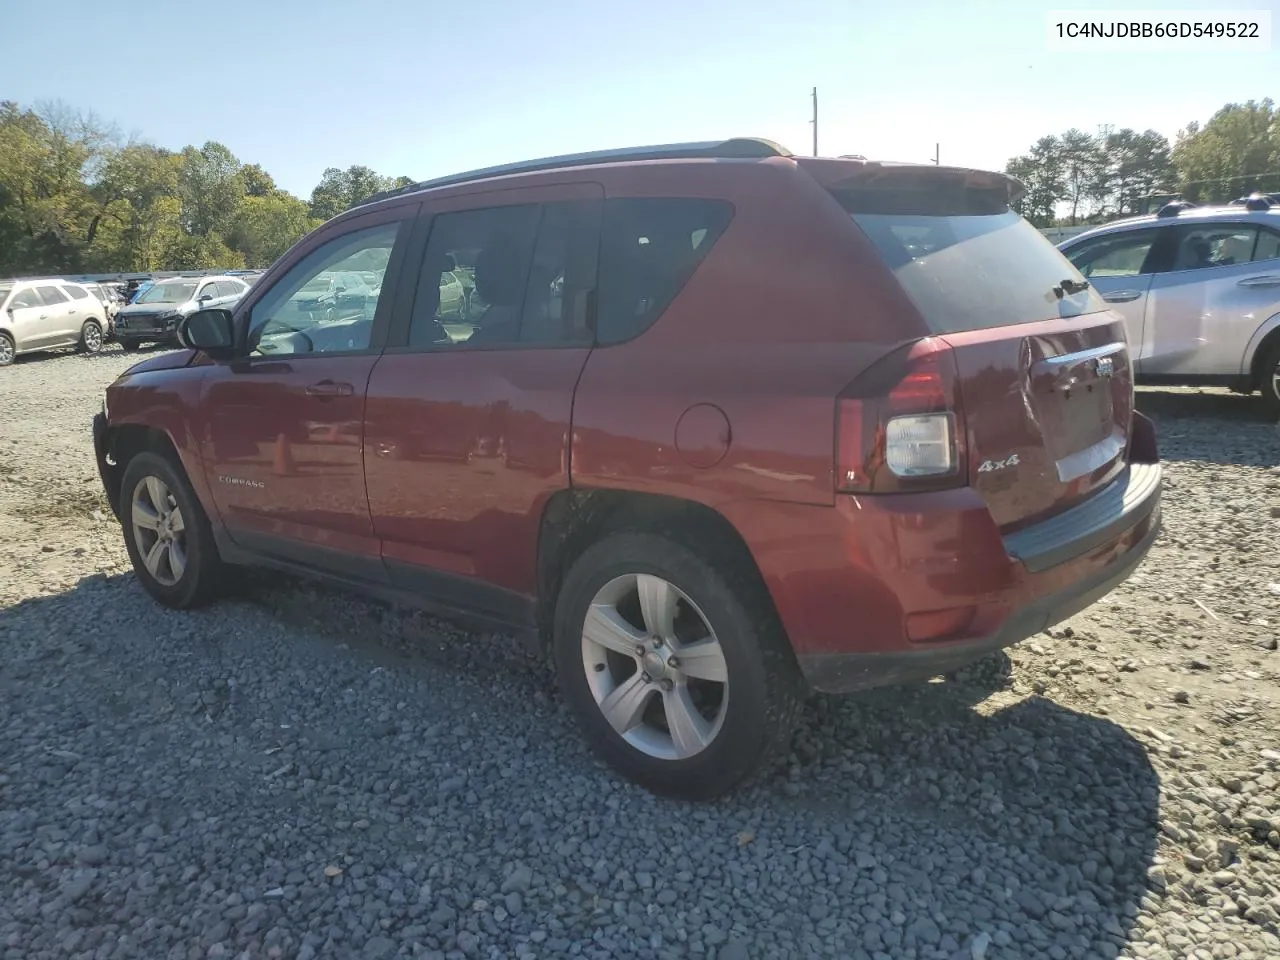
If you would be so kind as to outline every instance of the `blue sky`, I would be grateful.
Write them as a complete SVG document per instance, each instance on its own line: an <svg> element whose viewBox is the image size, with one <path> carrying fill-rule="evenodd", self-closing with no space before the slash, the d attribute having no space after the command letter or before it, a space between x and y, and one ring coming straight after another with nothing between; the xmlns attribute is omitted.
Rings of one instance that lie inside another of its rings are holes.
<svg viewBox="0 0 1280 960"><path fill-rule="evenodd" d="M1190 120L1205 120L1224 103L1279 94L1280 46L1263 52L1061 52L1048 49L1046 23L1051 9L1206 9L1208 2L1144 4L986 2L966 8L958 2L859 0L736 0L612 0L468 0L453 5L395 0L230 0L185 8L157 0L62 0L8 5L4 29L10 40L0 64L0 95L27 105L56 98L114 121L125 131L170 149L219 139L246 162L258 162L284 187L306 198L325 167L364 163L382 173L420 178L518 159L589 149L745 135L771 138L798 152L811 152L810 89L819 87L821 154L860 153L878 159L927 161L940 141L942 162L998 169L1042 135L1075 126L1094 132L1100 124L1156 129L1171 137ZM1280 28L1280 3L1244 0L1231 6L1267 10Z"/></svg>

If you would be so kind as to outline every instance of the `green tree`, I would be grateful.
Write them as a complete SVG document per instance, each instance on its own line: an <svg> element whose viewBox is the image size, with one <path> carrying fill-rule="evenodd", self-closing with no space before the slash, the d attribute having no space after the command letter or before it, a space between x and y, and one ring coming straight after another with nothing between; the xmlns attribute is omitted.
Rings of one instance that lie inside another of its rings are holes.
<svg viewBox="0 0 1280 960"><path fill-rule="evenodd" d="M247 196L240 206L227 235L229 245L242 254L247 266L257 268L268 266L319 223L310 216L307 205L292 195L278 190L266 196Z"/></svg>
<svg viewBox="0 0 1280 960"><path fill-rule="evenodd" d="M1270 98L1238 104L1228 104L1215 113L1202 129L1195 121L1179 132L1172 154L1173 164L1177 171L1180 189L1187 198L1199 202L1222 203L1256 190L1271 191L1280 190L1280 113Z"/></svg>
<svg viewBox="0 0 1280 960"><path fill-rule="evenodd" d="M246 192L246 184L241 175L241 164L232 152L220 142L208 141L199 149L188 147L182 152L183 166L180 180L184 225L193 236L207 236L222 232L230 223Z"/></svg>
<svg viewBox="0 0 1280 960"><path fill-rule="evenodd" d="M1037 141L1028 153L1010 160L1006 167L1006 172L1022 181L1026 187L1026 194L1014 204L1014 209L1036 226L1043 227L1051 226L1055 220L1055 208L1065 193L1065 178L1059 138L1053 136L1046 136Z"/></svg>
<svg viewBox="0 0 1280 960"><path fill-rule="evenodd" d="M399 181L379 175L369 167L357 165L344 170L334 167L326 168L319 183L312 192L310 204L311 216L320 220L327 220L375 194L394 187Z"/></svg>
<svg viewBox="0 0 1280 960"><path fill-rule="evenodd" d="M1101 189L1102 213L1122 216L1138 213L1141 199L1170 189L1174 178L1169 141L1161 134L1150 129L1141 133L1125 128L1106 137L1102 145Z"/></svg>
<svg viewBox="0 0 1280 960"><path fill-rule="evenodd" d="M244 186L245 195L252 197L266 197L275 192L277 188L272 177L258 164L246 164L240 168L239 174Z"/></svg>

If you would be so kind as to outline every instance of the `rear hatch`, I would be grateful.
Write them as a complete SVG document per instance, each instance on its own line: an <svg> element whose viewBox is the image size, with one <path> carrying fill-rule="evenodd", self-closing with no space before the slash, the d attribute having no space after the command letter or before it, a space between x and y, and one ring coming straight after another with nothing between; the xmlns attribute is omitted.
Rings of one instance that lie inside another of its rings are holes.
<svg viewBox="0 0 1280 960"><path fill-rule="evenodd" d="M983 496L996 521L1005 532L1033 523L1081 501L1113 480L1124 469L1133 409L1133 379L1123 322L1040 232L1008 207L1022 185L1004 175L953 168L844 162L821 165L815 172L877 249L919 311L930 333L951 345L957 368L969 484Z"/></svg>

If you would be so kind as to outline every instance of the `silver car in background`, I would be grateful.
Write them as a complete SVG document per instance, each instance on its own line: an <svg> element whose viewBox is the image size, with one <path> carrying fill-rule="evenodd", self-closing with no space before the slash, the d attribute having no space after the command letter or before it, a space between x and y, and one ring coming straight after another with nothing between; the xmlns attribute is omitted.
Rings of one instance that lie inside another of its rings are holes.
<svg viewBox="0 0 1280 960"><path fill-rule="evenodd" d="M1156 214L1118 221L1081 233L1059 244L1059 249L1124 318L1138 383L1150 384L1223 386L1244 394L1260 391L1268 414L1280 419L1280 206L1257 194L1246 202L1223 207L1199 207L1184 203L1169 203Z"/></svg>

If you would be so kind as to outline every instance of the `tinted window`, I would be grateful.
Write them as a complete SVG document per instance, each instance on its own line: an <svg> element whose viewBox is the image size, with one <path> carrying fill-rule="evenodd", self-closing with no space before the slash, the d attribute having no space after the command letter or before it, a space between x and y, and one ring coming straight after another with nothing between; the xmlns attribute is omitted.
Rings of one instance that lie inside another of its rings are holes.
<svg viewBox="0 0 1280 960"><path fill-rule="evenodd" d="M83 287L78 285L64 285L62 288L64 292L68 294L74 299L86 299L89 295L88 291Z"/></svg>
<svg viewBox="0 0 1280 960"><path fill-rule="evenodd" d="M1085 277L1115 277L1136 276L1143 272L1144 264L1157 236L1157 229L1132 231L1098 237L1078 244L1065 253L1068 258Z"/></svg>
<svg viewBox="0 0 1280 960"><path fill-rule="evenodd" d="M19 308L36 307L41 305L41 301L34 288L27 288L16 293L9 305L12 308Z"/></svg>
<svg viewBox="0 0 1280 960"><path fill-rule="evenodd" d="M1220 224L1190 224L1178 227L1178 242L1172 270L1190 270L1247 263L1252 259L1254 246L1258 235L1258 228L1248 225L1225 223Z"/></svg>
<svg viewBox="0 0 1280 960"><path fill-rule="evenodd" d="M58 287L45 285L41 285L36 288L44 304L52 306L68 302L71 298Z"/></svg>
<svg viewBox="0 0 1280 960"><path fill-rule="evenodd" d="M1052 290L1075 273L1069 261L1032 225L1016 213L1008 210L1001 213L944 216L853 213L854 222L867 234L935 334L1007 326L1058 317L1072 317L1104 309L1103 300L1091 289L1058 300Z"/></svg>
<svg viewBox="0 0 1280 960"><path fill-rule="evenodd" d="M359 295L336 297L334 278L353 269L372 270L380 279L386 270L402 224L393 222L359 230L334 238L311 252L276 281L251 309L251 340L257 355L296 354L369 350L379 295L363 290Z"/></svg>
<svg viewBox="0 0 1280 960"><path fill-rule="evenodd" d="M671 198L620 198L606 201L601 232L597 336L600 343L614 343L630 339L647 329L668 306L727 227L733 211L729 203L716 200Z"/></svg>
<svg viewBox="0 0 1280 960"><path fill-rule="evenodd" d="M588 338L583 294L594 286L597 204L590 202L559 202L491 208L440 215L434 219L419 279L409 337L409 346L456 347L581 341Z"/></svg>
<svg viewBox="0 0 1280 960"><path fill-rule="evenodd" d="M1280 234L1263 229L1259 231L1259 235L1252 259L1256 261L1268 260L1280 258Z"/></svg>

